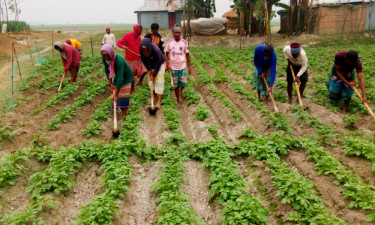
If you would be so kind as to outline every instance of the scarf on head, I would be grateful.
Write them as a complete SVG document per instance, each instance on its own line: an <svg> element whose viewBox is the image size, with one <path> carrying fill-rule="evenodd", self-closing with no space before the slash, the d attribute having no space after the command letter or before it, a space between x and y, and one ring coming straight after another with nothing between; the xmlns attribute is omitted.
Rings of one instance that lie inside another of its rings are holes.
<svg viewBox="0 0 375 225"><path fill-rule="evenodd" d="M109 68L110 73L109 74L109 78L112 79L112 78L115 74L114 64L115 64L116 53L115 52L111 45L107 44L106 44L102 46L101 51L102 54L106 54L110 56L111 60L106 60Z"/></svg>
<svg viewBox="0 0 375 225"><path fill-rule="evenodd" d="M71 40L70 39L66 39L65 42L70 45L71 45Z"/></svg>
<svg viewBox="0 0 375 225"><path fill-rule="evenodd" d="M60 42L55 42L54 44L54 48L56 46L60 48L61 49L63 50L60 52L62 57L66 60L67 59L66 56L64 49L64 45Z"/></svg>
<svg viewBox="0 0 375 225"><path fill-rule="evenodd" d="M138 39L136 38L140 37L140 33L139 35L141 29L141 25L139 24L137 24L133 26L133 30L135 39Z"/></svg>
<svg viewBox="0 0 375 225"><path fill-rule="evenodd" d="M291 54L299 54L301 50L301 44L299 43L292 43L290 46L291 50Z"/></svg>

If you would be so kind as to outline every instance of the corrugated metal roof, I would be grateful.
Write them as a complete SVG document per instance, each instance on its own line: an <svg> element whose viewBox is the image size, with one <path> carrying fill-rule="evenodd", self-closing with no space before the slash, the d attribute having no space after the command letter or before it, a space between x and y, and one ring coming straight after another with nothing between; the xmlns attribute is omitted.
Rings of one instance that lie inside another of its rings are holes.
<svg viewBox="0 0 375 225"><path fill-rule="evenodd" d="M173 12L181 9L182 1L183 0L176 0L172 1L172 3L167 6L167 4L168 0L145 0L145 5L140 8L134 12L138 12L157 11L164 11Z"/></svg>

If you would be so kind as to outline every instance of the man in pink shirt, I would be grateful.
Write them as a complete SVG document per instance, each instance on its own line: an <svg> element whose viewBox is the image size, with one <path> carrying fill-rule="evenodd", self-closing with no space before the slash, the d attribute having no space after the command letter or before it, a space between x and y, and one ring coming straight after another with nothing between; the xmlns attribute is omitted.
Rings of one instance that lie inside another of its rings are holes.
<svg viewBox="0 0 375 225"><path fill-rule="evenodd" d="M139 84L141 84L144 76L142 75L146 74L147 70L144 66L140 58L140 54L139 47L141 43L141 36L143 29L141 25L137 24L133 26L133 32L129 33L125 35L117 42L117 46L120 48L125 49L125 59L133 71L133 76L135 77L136 76L140 79ZM134 80L133 78L132 88L132 92L134 92Z"/></svg>
<svg viewBox="0 0 375 225"><path fill-rule="evenodd" d="M173 35L173 39L169 40L166 47L166 57L167 67L172 74L173 79L173 83L178 104L180 107L181 103L180 96L182 96L183 89L186 85L187 81L187 75L186 68L188 67L189 74L191 74L191 62L189 52L188 42L181 38L181 28L177 26L172 29Z"/></svg>

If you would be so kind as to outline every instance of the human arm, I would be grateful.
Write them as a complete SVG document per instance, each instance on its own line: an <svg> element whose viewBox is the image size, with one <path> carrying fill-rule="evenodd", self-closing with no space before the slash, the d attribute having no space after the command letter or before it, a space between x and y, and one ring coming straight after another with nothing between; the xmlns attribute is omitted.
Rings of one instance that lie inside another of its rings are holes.
<svg viewBox="0 0 375 225"><path fill-rule="evenodd" d="M64 73L67 73L69 70L72 64L73 56L73 54L72 49L70 49L66 47L64 49L66 57L66 61L64 67L65 65L64 69Z"/></svg>
<svg viewBox="0 0 375 225"><path fill-rule="evenodd" d="M357 73L357 75L359 84L362 94L362 101L363 103L367 103L367 99L365 87L363 76L363 74L364 73L361 72Z"/></svg>
<svg viewBox="0 0 375 225"><path fill-rule="evenodd" d="M106 39L106 35L105 34L102 40L101 45L104 45L106 42L105 43Z"/></svg>
<svg viewBox="0 0 375 225"><path fill-rule="evenodd" d="M257 58L262 57L263 53L262 49L259 48L259 46L255 49L254 58L254 64L258 72L258 74L262 74L263 72L260 65L259 60L259 59Z"/></svg>
<svg viewBox="0 0 375 225"><path fill-rule="evenodd" d="M308 60L306 56L306 54L303 50L303 53L301 50L300 56L302 60L302 61L301 65L302 64L301 68L298 73L297 76L298 78L302 76L306 71L307 70Z"/></svg>
<svg viewBox="0 0 375 225"><path fill-rule="evenodd" d="M186 57L187 61L188 71L191 76L192 73L191 61L190 54L189 53L186 53Z"/></svg>
<svg viewBox="0 0 375 225"><path fill-rule="evenodd" d="M335 70L336 74L339 78L341 80L346 84L349 86L355 85L353 84L355 83L351 83L345 79L344 75L341 71L341 66L340 66L336 64L335 65Z"/></svg>
<svg viewBox="0 0 375 225"><path fill-rule="evenodd" d="M112 83L112 79L109 78L109 73L110 73L108 65L105 59L104 58L103 56L102 59L104 67L104 71L108 80L109 80L109 83L112 91L113 89L114 91L115 87Z"/></svg>
<svg viewBox="0 0 375 225"><path fill-rule="evenodd" d="M169 60L170 60L169 56L169 52L166 52L165 56L166 60L166 67L168 70L172 68L170 68Z"/></svg>
<svg viewBox="0 0 375 225"><path fill-rule="evenodd" d="M117 47L122 48L120 49L125 49L126 43L126 35L124 35L117 43Z"/></svg>
<svg viewBox="0 0 375 225"><path fill-rule="evenodd" d="M274 51L271 57L271 76L270 87L272 88L274 84L276 77L276 71L277 57L275 52Z"/></svg>
<svg viewBox="0 0 375 225"><path fill-rule="evenodd" d="M114 34L112 34L113 42L113 48L116 49L116 39Z"/></svg>

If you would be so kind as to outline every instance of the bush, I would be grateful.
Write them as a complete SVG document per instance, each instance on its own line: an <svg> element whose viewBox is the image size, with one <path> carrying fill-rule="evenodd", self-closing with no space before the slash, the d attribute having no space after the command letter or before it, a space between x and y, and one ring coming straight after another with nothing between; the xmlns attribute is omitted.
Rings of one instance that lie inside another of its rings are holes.
<svg viewBox="0 0 375 225"><path fill-rule="evenodd" d="M7 32L20 32L24 30L25 28L28 31L30 31L30 25L23 21L9 21L8 25ZM4 21L1 21L0 23L0 27L1 29L4 23L6 24L8 22Z"/></svg>

